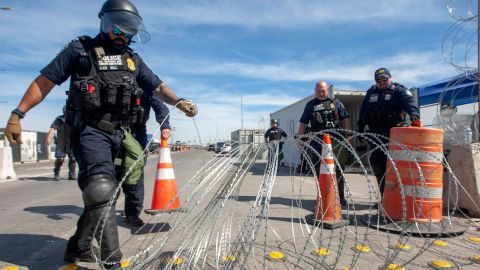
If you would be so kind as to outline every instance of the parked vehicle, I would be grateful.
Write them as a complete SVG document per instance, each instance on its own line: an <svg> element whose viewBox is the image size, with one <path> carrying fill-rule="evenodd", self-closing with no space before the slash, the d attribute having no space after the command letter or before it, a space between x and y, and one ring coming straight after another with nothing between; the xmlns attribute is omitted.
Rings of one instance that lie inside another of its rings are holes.
<svg viewBox="0 0 480 270"><path fill-rule="evenodd" d="M222 154L227 154L231 152L232 147L230 143L225 143L222 148L221 151Z"/></svg>
<svg viewBox="0 0 480 270"><path fill-rule="evenodd" d="M215 146L215 153L220 153L222 150L222 148L225 143L226 142L217 142Z"/></svg>
<svg viewBox="0 0 480 270"><path fill-rule="evenodd" d="M209 144L207 148L207 151L215 151L215 144Z"/></svg>

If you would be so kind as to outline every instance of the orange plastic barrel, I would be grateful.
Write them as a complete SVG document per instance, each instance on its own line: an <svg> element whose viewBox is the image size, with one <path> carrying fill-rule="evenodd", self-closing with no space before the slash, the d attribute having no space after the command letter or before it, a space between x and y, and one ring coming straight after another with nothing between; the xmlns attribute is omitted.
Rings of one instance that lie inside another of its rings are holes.
<svg viewBox="0 0 480 270"><path fill-rule="evenodd" d="M392 162L387 159L387 172L385 178L385 187L383 197L383 207L388 217L394 220L403 220L403 205L402 201L405 199L406 221L413 222L440 222L442 219L442 213L443 201L442 197L443 183L443 130L437 129L418 127L397 127L391 129L390 134L389 154L396 166L397 172L395 172ZM419 175L421 170L423 178Z"/></svg>

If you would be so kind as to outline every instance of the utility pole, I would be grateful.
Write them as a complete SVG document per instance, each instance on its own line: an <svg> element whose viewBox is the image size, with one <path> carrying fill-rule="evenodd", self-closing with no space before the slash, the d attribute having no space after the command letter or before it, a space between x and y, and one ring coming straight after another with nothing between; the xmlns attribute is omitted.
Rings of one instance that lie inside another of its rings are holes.
<svg viewBox="0 0 480 270"><path fill-rule="evenodd" d="M244 96L240 95L241 99L241 128L243 131L243 97Z"/></svg>

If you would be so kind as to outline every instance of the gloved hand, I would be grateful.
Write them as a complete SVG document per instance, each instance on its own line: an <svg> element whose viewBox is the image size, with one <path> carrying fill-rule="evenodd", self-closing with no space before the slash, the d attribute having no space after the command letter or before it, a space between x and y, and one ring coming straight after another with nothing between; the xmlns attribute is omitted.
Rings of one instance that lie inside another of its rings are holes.
<svg viewBox="0 0 480 270"><path fill-rule="evenodd" d="M162 129L161 131L161 135L163 139L167 139L167 141L170 136L170 129Z"/></svg>
<svg viewBox="0 0 480 270"><path fill-rule="evenodd" d="M197 106L193 103L193 101L182 99L184 98L180 98L176 103L176 107L182 111L189 117L194 117L198 112Z"/></svg>
<svg viewBox="0 0 480 270"><path fill-rule="evenodd" d="M416 116L412 116L411 119L412 122L411 123L412 126L418 127L422 127L422 124L420 118Z"/></svg>
<svg viewBox="0 0 480 270"><path fill-rule="evenodd" d="M20 117L16 114L12 113L7 123L7 125L5 129L5 135L8 140L11 144L14 144L21 143L21 131L22 129L20 123Z"/></svg>

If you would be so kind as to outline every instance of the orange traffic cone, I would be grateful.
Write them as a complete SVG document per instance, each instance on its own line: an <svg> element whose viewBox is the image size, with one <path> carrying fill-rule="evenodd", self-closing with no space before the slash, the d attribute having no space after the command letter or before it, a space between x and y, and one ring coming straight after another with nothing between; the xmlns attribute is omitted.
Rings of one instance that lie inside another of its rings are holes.
<svg viewBox="0 0 480 270"><path fill-rule="evenodd" d="M318 181L320 189L320 194L317 193L316 206L315 214L306 217L308 222L316 225L321 224L324 228L333 229L342 227L348 224L348 221L342 220L340 203L338 197L338 188L335 171L335 166L332 152L331 139L329 134L324 134L323 137L324 144L322 147L322 154L319 177Z"/></svg>
<svg viewBox="0 0 480 270"><path fill-rule="evenodd" d="M160 146L159 159L157 165L157 171L154 189L152 199L151 209L145 210L145 213L153 215L165 212L180 211L180 201L177 192L176 180L175 179L169 147L166 139L162 137Z"/></svg>

